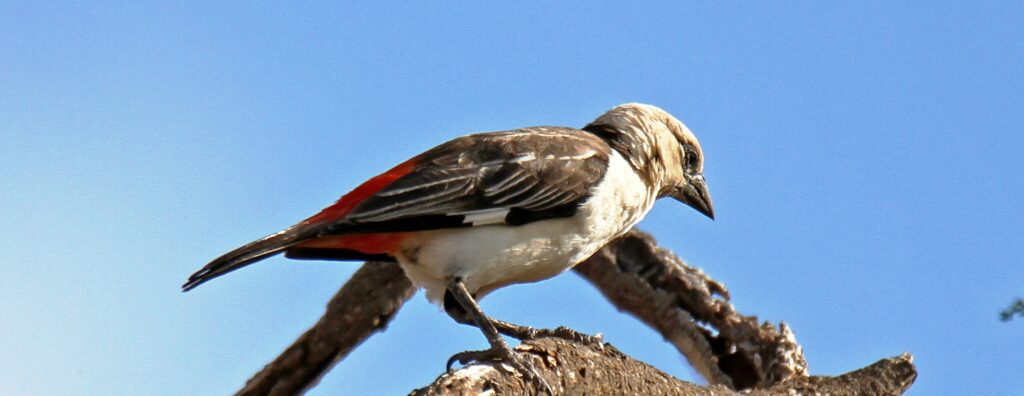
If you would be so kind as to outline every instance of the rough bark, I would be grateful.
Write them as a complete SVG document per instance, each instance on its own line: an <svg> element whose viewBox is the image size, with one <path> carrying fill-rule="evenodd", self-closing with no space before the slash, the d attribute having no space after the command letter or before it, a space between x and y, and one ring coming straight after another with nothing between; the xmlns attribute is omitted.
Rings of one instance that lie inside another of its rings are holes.
<svg viewBox="0 0 1024 396"><path fill-rule="evenodd" d="M777 327L767 322L759 323L757 317L740 315L729 302L726 288L697 269L689 266L671 252L658 246L651 235L634 230L622 238L606 247L586 262L576 267L575 271L590 281L618 308L631 314L658 331L682 353L690 363L710 384L722 384L734 389L765 388L789 378L807 376L807 363L792 331L783 322Z"/></svg>
<svg viewBox="0 0 1024 396"><path fill-rule="evenodd" d="M602 349L557 338L542 338L523 342L516 349L520 355L531 359L538 371L557 394L595 394L691 395L695 396L718 395L777 396L801 394L816 394L836 396L857 395L900 395L907 389L917 376L909 354L881 360L864 368L834 377L795 377L766 389L735 391L723 385L701 386L679 380L653 367L625 355L610 345L605 345ZM489 361L474 364L440 376L430 385L413 391L410 395L423 396L443 395L522 394L534 394L533 389L525 385L521 376L510 372L499 363Z"/></svg>
<svg viewBox="0 0 1024 396"><path fill-rule="evenodd" d="M840 396L851 395L876 395L880 396L893 395L900 395L907 391L916 379L917 373L911 355L905 353L899 356L883 359L863 368L835 377L820 376L796 377L790 379L765 390L754 390L748 394L753 396L798 395L803 394Z"/></svg>
<svg viewBox="0 0 1024 396"><path fill-rule="evenodd" d="M400 308L416 291L397 264L380 262L368 262L355 272L328 304L325 313L318 322L301 336L275 359L250 379L236 395L292 395L301 393L315 384L323 374L361 343L375 332L383 330Z"/></svg>
<svg viewBox="0 0 1024 396"><path fill-rule="evenodd" d="M791 330L785 325L759 324L756 317L740 315L729 302L726 288L664 249L659 248L651 236L634 230L575 268L619 308L651 326L683 353L712 386L706 387L685 383L645 364L628 357L608 345L603 351L557 339L527 340L516 349L542 362L550 382L570 394L628 393L702 395L736 394L732 389L753 389L751 395L780 395L797 389L804 393L835 394L901 394L917 377L908 355L881 361L871 366L839 377L807 377L807 364ZM382 330L415 290L396 264L371 262L363 265L331 300L323 317L271 363L249 380L238 395L273 395L298 394L314 385L323 374L374 332ZM452 394L475 394L487 389L515 395L524 388L517 375L495 369L496 363L482 362L442 376L430 386L417 391L423 394L442 391Z"/></svg>
<svg viewBox="0 0 1024 396"><path fill-rule="evenodd" d="M562 339L549 337L525 341L515 348L517 353L533 362L534 366L556 394L590 394L597 395L628 394L659 395L677 394L698 395L712 395L719 391L728 391L725 387L706 388L681 381L647 364L631 358L622 353L609 344L599 348L575 343ZM498 395L535 395L535 390L525 383L521 375L508 371L507 367L497 362L489 361L474 364L442 375L429 386L413 391L411 395L421 396L436 395L479 395L491 392Z"/></svg>

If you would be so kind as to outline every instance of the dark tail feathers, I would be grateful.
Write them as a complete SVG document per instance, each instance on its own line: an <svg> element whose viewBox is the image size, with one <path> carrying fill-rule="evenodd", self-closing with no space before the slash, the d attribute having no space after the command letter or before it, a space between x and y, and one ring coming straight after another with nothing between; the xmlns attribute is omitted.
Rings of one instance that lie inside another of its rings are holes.
<svg viewBox="0 0 1024 396"><path fill-rule="evenodd" d="M247 244L231 251L217 258L190 276L186 283L182 286L182 290L186 292L207 281L237 269L264 259L303 241L309 237L311 233L309 227L295 226L288 229Z"/></svg>

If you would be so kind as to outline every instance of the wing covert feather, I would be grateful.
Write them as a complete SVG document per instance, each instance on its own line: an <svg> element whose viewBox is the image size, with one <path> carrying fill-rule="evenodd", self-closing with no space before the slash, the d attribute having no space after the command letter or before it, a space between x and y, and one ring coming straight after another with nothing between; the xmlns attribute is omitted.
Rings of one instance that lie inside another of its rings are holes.
<svg viewBox="0 0 1024 396"><path fill-rule="evenodd" d="M545 211L565 212L568 206L573 210L590 195L591 189L604 177L611 149L602 139L590 133L569 128L551 127L536 127L517 130L479 134L460 137L432 149L416 157L416 164L413 170L364 200L340 221L352 225L398 221L425 216L455 216L492 210L513 210L543 218L558 217L557 213L546 215Z"/></svg>

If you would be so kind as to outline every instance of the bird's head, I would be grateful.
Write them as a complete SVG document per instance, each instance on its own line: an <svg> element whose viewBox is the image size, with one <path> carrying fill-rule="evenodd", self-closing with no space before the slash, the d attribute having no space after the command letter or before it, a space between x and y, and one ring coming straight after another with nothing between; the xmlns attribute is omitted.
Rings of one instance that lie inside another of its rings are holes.
<svg viewBox="0 0 1024 396"><path fill-rule="evenodd" d="M690 206L710 218L715 218L712 202L703 174L703 154L698 140L684 124L668 113L655 106L636 103L629 103L614 107L583 128L603 138L626 158L637 172L650 184L658 189L659 197L670 196Z"/></svg>

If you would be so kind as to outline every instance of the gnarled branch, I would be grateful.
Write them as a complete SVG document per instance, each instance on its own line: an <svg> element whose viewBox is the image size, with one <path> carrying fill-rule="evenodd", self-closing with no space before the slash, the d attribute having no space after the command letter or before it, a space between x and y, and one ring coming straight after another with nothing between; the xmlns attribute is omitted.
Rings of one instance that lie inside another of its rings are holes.
<svg viewBox="0 0 1024 396"><path fill-rule="evenodd" d="M836 396L873 395L900 395L907 389L917 376L910 355L884 359L861 369L835 377L794 377L768 388L742 392L732 390L722 385L700 386L679 380L651 366L627 356L610 345L605 345L602 349L557 338L541 338L522 342L515 350L522 356L532 360L534 366L557 394L623 394L713 396L787 396L797 394L816 394ZM499 362L484 361L439 376L433 383L410 394L415 396L505 394L535 394L534 390L528 387L520 375L511 372Z"/></svg>
<svg viewBox="0 0 1024 396"><path fill-rule="evenodd" d="M534 366L556 394L588 394L601 395L624 394L663 395L671 394L714 395L709 389L682 381L651 366L627 356L607 343L601 348L575 343L564 339L547 337L525 341L514 349L519 355L532 361ZM486 360L440 376L429 386L413 391L410 395L422 396L445 395L477 395L491 393L501 395L522 395L535 394L535 390L528 385L518 373L514 373L498 362ZM723 386L717 390L727 390Z"/></svg>
<svg viewBox="0 0 1024 396"><path fill-rule="evenodd" d="M414 294L415 289L397 264L383 262L368 262L359 268L328 303L326 311L319 321L276 358L250 379L236 395L298 395L312 386L337 362L375 332L383 330L400 308Z"/></svg>
<svg viewBox="0 0 1024 396"><path fill-rule="evenodd" d="M900 394L917 378L908 355L883 361L840 377L808 377L806 362L792 332L786 325L759 324L757 318L739 314L729 302L726 288L664 249L659 248L649 235L635 230L611 244L574 270L590 281L620 310L628 312L657 330L679 350L713 386L705 387L685 383L622 354L610 346L601 351L579 349L589 347L554 339L528 340L517 349L541 358L556 371L550 373L567 392L582 392L590 386L614 386L614 390L641 389L650 394L656 389L671 389L667 394L733 394L728 389L754 389L752 394L775 395L778 389L812 391L835 394L856 394L858 390L873 394ZM382 330L415 290L398 266L392 263L371 262L363 265L331 300L323 317L276 359L254 376L238 394L255 395L297 394L310 387L333 365L374 332ZM421 392L439 389L457 393L457 383L468 393L486 383L466 381L494 374L490 388L516 389L517 377L484 362L444 375ZM630 371L614 370L628 365Z"/></svg>
<svg viewBox="0 0 1024 396"><path fill-rule="evenodd" d="M791 330L783 323L777 328L769 323L758 324L757 317L740 315L729 302L726 288L697 269L689 266L671 252L658 246L652 236L633 229L629 234L606 247L574 270L593 284L618 308L631 314L658 331L677 348L709 383L722 384L734 389L765 388L789 378L807 376L807 364Z"/></svg>

